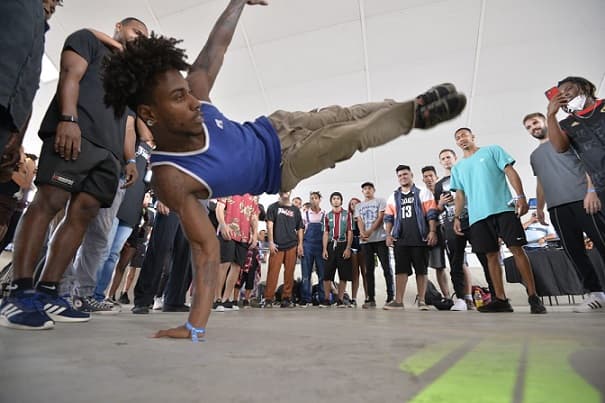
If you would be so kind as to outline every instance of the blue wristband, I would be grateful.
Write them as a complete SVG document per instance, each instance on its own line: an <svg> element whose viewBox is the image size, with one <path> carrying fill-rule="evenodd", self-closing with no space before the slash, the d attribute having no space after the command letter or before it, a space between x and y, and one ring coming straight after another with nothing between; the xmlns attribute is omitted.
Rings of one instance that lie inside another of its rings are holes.
<svg viewBox="0 0 605 403"><path fill-rule="evenodd" d="M126 164L131 164L129 163L136 164L136 159L128 159L126 162Z"/></svg>
<svg viewBox="0 0 605 403"><path fill-rule="evenodd" d="M596 192L595 188L588 188L587 191L587 193L596 193Z"/></svg>
<svg viewBox="0 0 605 403"><path fill-rule="evenodd" d="M191 338L192 342L206 341L205 340L204 338L205 334L205 328L197 328L193 327L190 322L186 321L185 327L189 330L191 334Z"/></svg>

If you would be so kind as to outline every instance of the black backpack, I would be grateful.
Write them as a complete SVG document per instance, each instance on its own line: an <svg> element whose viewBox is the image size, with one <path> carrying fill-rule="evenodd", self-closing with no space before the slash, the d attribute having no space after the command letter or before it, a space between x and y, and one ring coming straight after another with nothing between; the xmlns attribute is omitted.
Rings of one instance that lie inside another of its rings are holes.
<svg viewBox="0 0 605 403"><path fill-rule="evenodd" d="M444 298L440 292L430 280L427 280L427 287L425 295L425 302L427 305L431 305L435 306L438 310L448 310L454 305L453 300L448 298Z"/></svg>

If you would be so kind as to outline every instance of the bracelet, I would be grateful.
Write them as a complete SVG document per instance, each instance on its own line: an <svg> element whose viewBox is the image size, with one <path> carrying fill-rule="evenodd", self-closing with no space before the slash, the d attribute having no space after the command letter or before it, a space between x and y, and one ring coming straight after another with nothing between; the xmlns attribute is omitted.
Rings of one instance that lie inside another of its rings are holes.
<svg viewBox="0 0 605 403"><path fill-rule="evenodd" d="M513 196L513 200L525 199L525 195L518 195L514 197Z"/></svg>
<svg viewBox="0 0 605 403"><path fill-rule="evenodd" d="M136 159L132 158L130 160L129 158L126 162L126 164L136 164Z"/></svg>
<svg viewBox="0 0 605 403"><path fill-rule="evenodd" d="M588 188L587 191L587 193L596 193L596 192L595 188Z"/></svg>
<svg viewBox="0 0 605 403"><path fill-rule="evenodd" d="M59 116L59 121L64 122L78 123L78 118L72 115L63 115L63 114Z"/></svg>
<svg viewBox="0 0 605 403"><path fill-rule="evenodd" d="M195 328L188 320L185 325L185 327L189 330L191 334L191 338L192 342L206 341L205 340L204 338L205 334L205 328Z"/></svg>

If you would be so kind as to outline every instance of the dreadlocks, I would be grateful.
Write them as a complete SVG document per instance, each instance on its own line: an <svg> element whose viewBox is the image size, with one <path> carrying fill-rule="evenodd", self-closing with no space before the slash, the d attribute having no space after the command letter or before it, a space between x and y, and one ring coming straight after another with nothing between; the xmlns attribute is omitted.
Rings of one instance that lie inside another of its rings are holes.
<svg viewBox="0 0 605 403"><path fill-rule="evenodd" d="M582 93L591 98L596 99L596 89L595 85L586 79L581 77L569 76L560 81L557 85L558 88L564 83L569 82L578 85L580 88Z"/></svg>
<svg viewBox="0 0 605 403"><path fill-rule="evenodd" d="M105 93L104 100L106 105L114 108L116 115L120 116L124 113L126 106L135 112L139 104L150 103L153 88L157 83L157 75L173 69L181 71L187 70L189 66L185 60L187 57L184 50L175 46L182 41L157 35L152 33L150 38L139 36L133 41L127 43L123 51L114 53L104 61L103 82Z"/></svg>

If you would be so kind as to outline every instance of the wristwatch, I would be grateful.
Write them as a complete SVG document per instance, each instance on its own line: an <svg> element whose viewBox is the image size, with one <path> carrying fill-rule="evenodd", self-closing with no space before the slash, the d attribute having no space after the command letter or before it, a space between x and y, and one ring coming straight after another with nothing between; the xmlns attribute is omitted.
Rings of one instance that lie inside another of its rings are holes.
<svg viewBox="0 0 605 403"><path fill-rule="evenodd" d="M72 115L65 115L61 114L59 117L59 121L65 122L78 123L78 118Z"/></svg>

